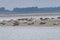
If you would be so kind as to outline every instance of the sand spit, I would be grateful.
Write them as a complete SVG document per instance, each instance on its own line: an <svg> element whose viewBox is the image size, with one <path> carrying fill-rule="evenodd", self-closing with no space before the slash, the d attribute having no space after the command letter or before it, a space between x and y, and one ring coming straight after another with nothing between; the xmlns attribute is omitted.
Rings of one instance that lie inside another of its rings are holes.
<svg viewBox="0 0 60 40"><path fill-rule="evenodd" d="M39 17L41 18L21 18L14 20L15 19L5 20L0 21L0 26L28 26L26 25L31 26L60 26L60 17L54 18L43 18Z"/></svg>

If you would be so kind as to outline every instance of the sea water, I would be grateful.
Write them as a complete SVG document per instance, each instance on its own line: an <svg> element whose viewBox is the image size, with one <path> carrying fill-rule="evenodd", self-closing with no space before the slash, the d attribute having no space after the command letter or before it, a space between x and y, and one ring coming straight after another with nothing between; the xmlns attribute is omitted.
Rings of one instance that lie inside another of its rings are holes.
<svg viewBox="0 0 60 40"><path fill-rule="evenodd" d="M36 27L32 26L33 27L29 26L18 26L20 27L14 26L16 27L10 26L9 27L7 26L2 27L4 26L0 26L0 40L60 40L60 27L39 27L41 26Z"/></svg>

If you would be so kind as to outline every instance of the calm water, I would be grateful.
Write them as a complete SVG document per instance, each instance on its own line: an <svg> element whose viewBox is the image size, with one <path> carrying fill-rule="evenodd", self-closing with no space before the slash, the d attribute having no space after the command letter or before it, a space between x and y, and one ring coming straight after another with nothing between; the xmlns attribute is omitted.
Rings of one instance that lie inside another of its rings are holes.
<svg viewBox="0 0 60 40"><path fill-rule="evenodd" d="M60 40L60 27L34 27L26 26L14 27L10 26L12 27L0 27L0 40Z"/></svg>

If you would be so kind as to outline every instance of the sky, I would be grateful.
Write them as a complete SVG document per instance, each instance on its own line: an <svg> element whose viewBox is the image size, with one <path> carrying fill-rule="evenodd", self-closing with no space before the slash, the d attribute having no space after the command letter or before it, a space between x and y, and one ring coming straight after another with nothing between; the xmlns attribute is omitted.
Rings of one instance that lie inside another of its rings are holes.
<svg viewBox="0 0 60 40"><path fill-rule="evenodd" d="M60 5L60 0L0 0L0 7L5 7L5 8L10 10L17 7L19 8L32 7L40 7L38 8L45 7L59 7Z"/></svg>

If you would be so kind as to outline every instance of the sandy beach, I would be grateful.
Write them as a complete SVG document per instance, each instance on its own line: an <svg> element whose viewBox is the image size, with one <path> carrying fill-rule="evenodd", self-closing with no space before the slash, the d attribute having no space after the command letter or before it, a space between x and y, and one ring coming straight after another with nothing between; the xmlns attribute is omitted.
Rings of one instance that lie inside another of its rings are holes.
<svg viewBox="0 0 60 40"><path fill-rule="evenodd" d="M55 17L57 18L51 17L52 18L47 17L43 18L44 17L37 17L39 18L35 17L23 17L25 18L21 17L20 18L14 19L4 20L0 21L0 26L60 26L60 17Z"/></svg>

